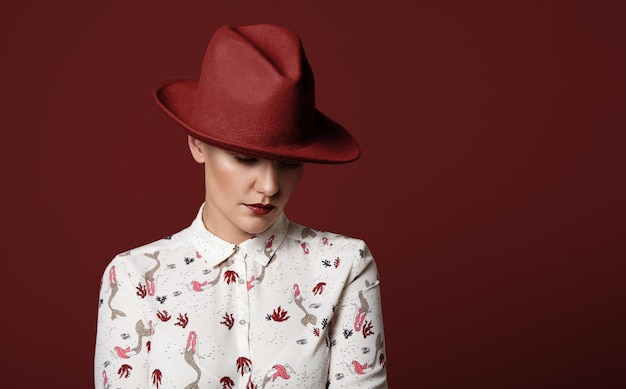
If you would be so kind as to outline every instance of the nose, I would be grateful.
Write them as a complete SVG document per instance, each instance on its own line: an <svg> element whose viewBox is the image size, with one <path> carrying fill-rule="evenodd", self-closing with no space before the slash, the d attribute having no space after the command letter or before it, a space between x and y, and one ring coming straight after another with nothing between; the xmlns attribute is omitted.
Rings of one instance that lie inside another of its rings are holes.
<svg viewBox="0 0 626 389"><path fill-rule="evenodd" d="M271 160L264 160L260 166L259 173L257 179L255 183L255 189L257 192L262 193L267 197L271 197L277 194L279 190L278 172L278 168L276 162Z"/></svg>

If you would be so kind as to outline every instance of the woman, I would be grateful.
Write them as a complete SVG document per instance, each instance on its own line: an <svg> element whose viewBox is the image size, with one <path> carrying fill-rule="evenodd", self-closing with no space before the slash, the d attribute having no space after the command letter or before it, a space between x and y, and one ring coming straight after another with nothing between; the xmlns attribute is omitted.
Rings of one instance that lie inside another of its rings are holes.
<svg viewBox="0 0 626 389"><path fill-rule="evenodd" d="M315 109L313 76L298 36L283 27L266 24L219 28L212 37L205 54L199 80L175 80L158 87L153 94L159 106L188 132L188 145L194 159L205 166L205 200L191 226L175 234L116 256L105 270L101 286L95 358L95 388L383 388L387 387L382 313L378 277L375 261L362 240L304 227L288 220L283 211L303 172L303 163L345 163L359 158L359 145L345 129Z"/></svg>

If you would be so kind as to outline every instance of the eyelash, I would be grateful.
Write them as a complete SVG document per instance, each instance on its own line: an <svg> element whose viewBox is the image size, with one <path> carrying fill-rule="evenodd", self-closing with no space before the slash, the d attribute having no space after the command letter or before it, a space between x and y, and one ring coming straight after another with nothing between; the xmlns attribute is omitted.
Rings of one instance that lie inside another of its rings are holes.
<svg viewBox="0 0 626 389"><path fill-rule="evenodd" d="M257 158L241 156L242 155L234 155L235 160L244 165L252 165L256 163L257 162Z"/></svg>
<svg viewBox="0 0 626 389"><path fill-rule="evenodd" d="M235 160L242 164L247 166L251 166L258 162L258 159L254 157L248 157L240 155L234 155ZM280 161L281 165L287 168L296 168L302 166L302 162L292 161Z"/></svg>

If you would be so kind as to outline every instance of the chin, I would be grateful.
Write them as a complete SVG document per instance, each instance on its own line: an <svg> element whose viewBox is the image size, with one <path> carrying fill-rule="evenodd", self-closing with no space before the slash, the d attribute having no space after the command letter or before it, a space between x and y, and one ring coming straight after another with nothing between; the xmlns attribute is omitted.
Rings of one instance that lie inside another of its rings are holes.
<svg viewBox="0 0 626 389"><path fill-rule="evenodd" d="M273 219L271 222L263 222L245 223L247 224L241 226L241 229L247 233L251 235L256 235L261 233L265 231L271 226L274 221Z"/></svg>

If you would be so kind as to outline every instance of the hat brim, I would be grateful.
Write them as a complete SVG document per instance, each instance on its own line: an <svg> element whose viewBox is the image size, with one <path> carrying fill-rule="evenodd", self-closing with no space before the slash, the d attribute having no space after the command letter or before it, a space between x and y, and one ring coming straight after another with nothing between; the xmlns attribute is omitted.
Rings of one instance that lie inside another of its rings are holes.
<svg viewBox="0 0 626 389"><path fill-rule="evenodd" d="M262 158L291 160L293 161L330 164L352 162L360 157L360 148L356 140L344 127L315 108L315 127L314 136L303 143L284 145L277 145L267 146L261 145L241 144L208 134L189 124L186 118L191 116L188 111L194 107L193 102L197 80L182 79L169 81L156 87L153 92L153 96L158 106L171 118L188 132L192 136L217 147L224 149Z"/></svg>

